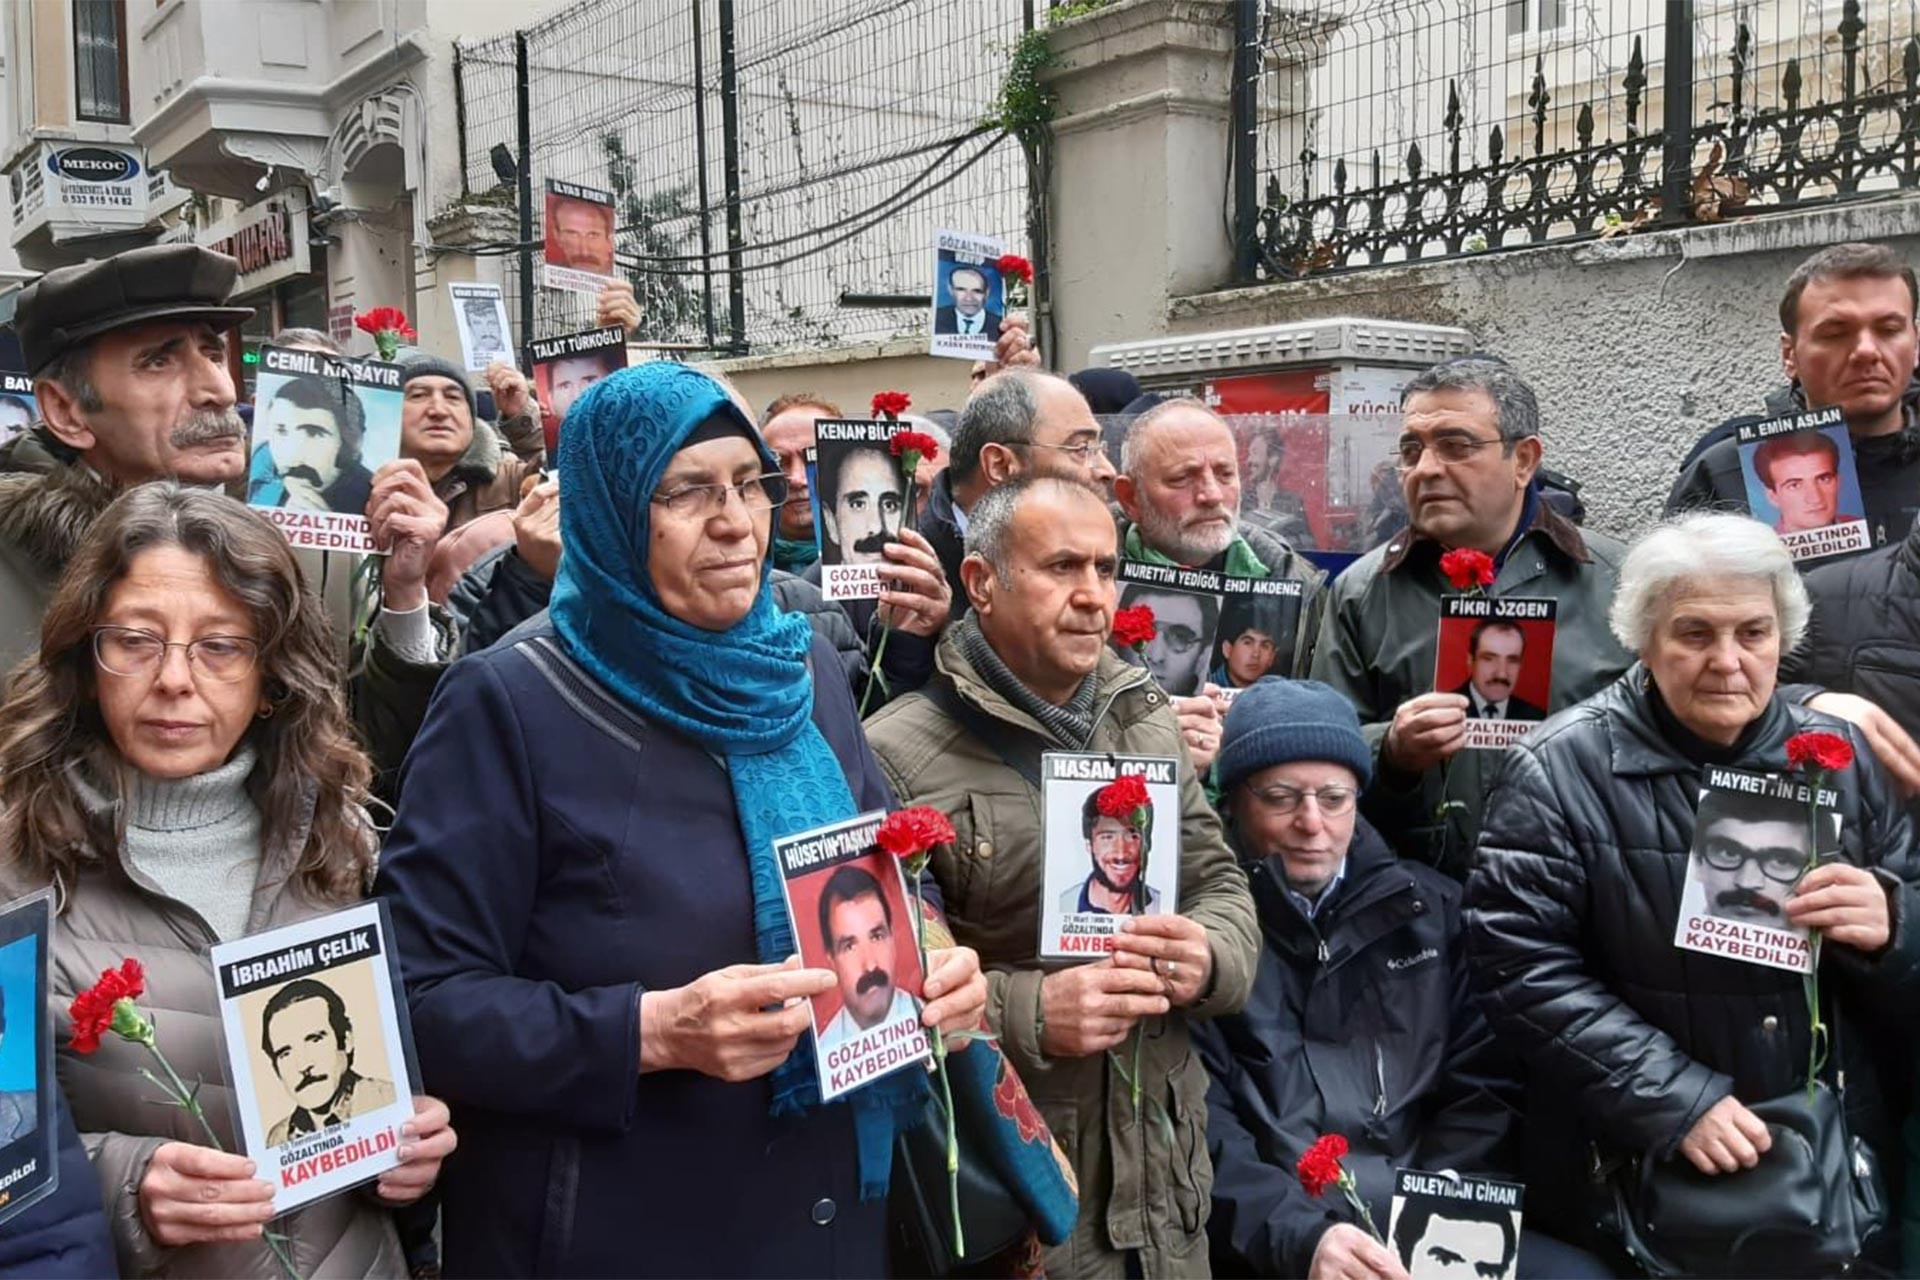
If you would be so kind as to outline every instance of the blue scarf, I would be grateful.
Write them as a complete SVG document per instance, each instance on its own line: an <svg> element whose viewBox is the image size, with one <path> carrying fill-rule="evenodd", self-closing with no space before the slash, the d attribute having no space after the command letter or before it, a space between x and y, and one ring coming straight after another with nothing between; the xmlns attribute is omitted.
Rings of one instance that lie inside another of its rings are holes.
<svg viewBox="0 0 1920 1280"><path fill-rule="evenodd" d="M772 847L773 839L854 816L858 811L838 759L812 719L813 683L806 664L813 632L803 616L777 610L764 566L761 592L745 617L724 633L699 629L668 614L654 590L646 567L653 494L674 454L695 429L717 414L736 420L773 470L777 461L716 382L675 362L660 361L621 371L592 385L572 407L558 446L562 540L566 548L551 596L551 619L565 651L602 685L650 721L689 739L726 762L750 866L757 952L762 963L779 964L797 950ZM856 1123L863 1199L886 1194L895 1129L910 1125L926 1095L920 1073L909 1070L881 1078L849 1095ZM796 1113L822 1104L811 1046L804 1038L770 1077L773 1115Z"/></svg>

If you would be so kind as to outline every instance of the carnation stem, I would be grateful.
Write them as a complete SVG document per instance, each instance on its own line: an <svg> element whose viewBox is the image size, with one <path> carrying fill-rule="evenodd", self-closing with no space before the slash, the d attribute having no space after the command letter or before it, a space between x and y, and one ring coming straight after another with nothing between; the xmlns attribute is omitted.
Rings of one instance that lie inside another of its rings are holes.
<svg viewBox="0 0 1920 1280"><path fill-rule="evenodd" d="M893 630L882 620L882 636L875 648L866 684L857 713L859 719L864 719L870 701L876 687L884 681L881 671L882 663L888 640Z"/></svg>
<svg viewBox="0 0 1920 1280"><path fill-rule="evenodd" d="M148 1038L141 1041L167 1078L166 1090L172 1094L174 1102L193 1117L198 1123L212 1149L225 1152L224 1146L194 1094L184 1083L150 1034ZM263 1228L263 1239L275 1258L287 1280L301 1280L280 1236Z"/></svg>
<svg viewBox="0 0 1920 1280"><path fill-rule="evenodd" d="M958 1152L955 1110L946 1065L947 1052L942 1033L938 1028L928 1028L943 1096L946 1133L946 1149L951 1211L954 1231L954 1257L958 1259L966 1257L958 1188ZM914 902L917 944L919 949L923 978L930 972L926 942L926 914L919 881L925 865L924 856L911 869L911 886Z"/></svg>
<svg viewBox="0 0 1920 1280"><path fill-rule="evenodd" d="M1820 1006L1819 970L1823 933L1816 927L1809 930L1809 969L1804 982L1810 1017L1807 1092L1809 1103L1814 1099L1818 1074L1825 1057L1826 1029L1822 1020ZM1811 790L1809 811L1810 839L1807 871L1819 866L1821 857L1820 838L1820 791L1825 779L1825 770L1808 770Z"/></svg>
<svg viewBox="0 0 1920 1280"><path fill-rule="evenodd" d="M1359 1195L1356 1181L1351 1173L1342 1169L1339 1184L1344 1195L1358 1213L1366 1230L1378 1243L1385 1244L1384 1239L1374 1223L1369 1208L1363 1198Z"/></svg>

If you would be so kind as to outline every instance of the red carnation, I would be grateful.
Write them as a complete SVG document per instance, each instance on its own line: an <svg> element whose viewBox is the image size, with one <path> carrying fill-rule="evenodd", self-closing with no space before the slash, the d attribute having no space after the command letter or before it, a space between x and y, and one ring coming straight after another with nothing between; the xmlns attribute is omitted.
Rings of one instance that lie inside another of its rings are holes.
<svg viewBox="0 0 1920 1280"><path fill-rule="evenodd" d="M889 814L877 830L876 843L888 854L906 861L924 858L938 845L952 843L957 836L949 819L940 811L929 806L916 806Z"/></svg>
<svg viewBox="0 0 1920 1280"><path fill-rule="evenodd" d="M902 430L893 433L889 440L889 448L892 455L898 457L911 453L917 459L935 460L939 453L938 441L930 434L909 430Z"/></svg>
<svg viewBox="0 0 1920 1280"><path fill-rule="evenodd" d="M144 992L144 975L142 967L136 959L126 958L119 969L104 969L95 985L76 995L70 1005L70 1014L73 1024L71 1047L76 1053L89 1054L98 1049L102 1035L114 1030L119 1002L137 1000Z"/></svg>
<svg viewBox="0 0 1920 1280"><path fill-rule="evenodd" d="M1024 283L1031 283L1033 279L1033 268L1031 262L1025 257L1013 254L1006 254L997 259L995 265L999 273L1005 278L1016 279Z"/></svg>
<svg viewBox="0 0 1920 1280"><path fill-rule="evenodd" d="M1439 560L1441 571L1455 589L1463 591L1491 586L1495 579L1495 567L1492 558L1482 551L1470 548L1457 548L1443 554Z"/></svg>
<svg viewBox="0 0 1920 1280"><path fill-rule="evenodd" d="M910 398L905 392L891 391L880 391L873 396L871 404L872 415L876 418L896 418L907 411L911 403Z"/></svg>
<svg viewBox="0 0 1920 1280"><path fill-rule="evenodd" d="M1150 606L1142 605L1117 610L1114 616L1111 634L1113 642L1118 645L1138 649L1155 639L1157 631L1154 613Z"/></svg>
<svg viewBox="0 0 1920 1280"><path fill-rule="evenodd" d="M1844 736L1826 732L1804 732L1791 736L1785 744L1786 755L1790 765L1797 768L1836 771L1849 767L1855 757L1850 743Z"/></svg>
<svg viewBox="0 0 1920 1280"><path fill-rule="evenodd" d="M1143 774L1122 774L1101 789L1096 802L1098 810L1102 815L1132 822L1140 810L1148 806L1150 801Z"/></svg>
<svg viewBox="0 0 1920 1280"><path fill-rule="evenodd" d="M1348 1152L1348 1144L1342 1135L1330 1134L1318 1137L1297 1162L1297 1174L1302 1185L1309 1195L1318 1198L1328 1187L1340 1184L1347 1175L1340 1162Z"/></svg>
<svg viewBox="0 0 1920 1280"><path fill-rule="evenodd" d="M357 328L373 336L380 359L389 360L394 358L402 342L415 342L419 336L410 325L404 312L397 308L382 306L357 314L354 322Z"/></svg>

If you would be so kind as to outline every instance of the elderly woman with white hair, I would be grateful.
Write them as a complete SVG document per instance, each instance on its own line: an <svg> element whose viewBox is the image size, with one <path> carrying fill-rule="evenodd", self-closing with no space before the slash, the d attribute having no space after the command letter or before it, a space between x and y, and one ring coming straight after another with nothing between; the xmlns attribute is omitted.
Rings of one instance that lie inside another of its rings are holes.
<svg viewBox="0 0 1920 1280"><path fill-rule="evenodd" d="M1552 1157L1528 1162L1594 1189L1620 1190L1623 1213L1596 1212L1577 1186L1529 1185L1528 1224L1566 1231L1608 1215L1621 1221L1613 1241L1650 1270L1660 1249L1687 1247L1658 1233L1657 1204L1640 1190L1686 1182L1692 1195L1741 1199L1740 1228L1704 1245L1736 1274L1838 1274L1831 1257L1794 1257L1813 1238L1784 1231L1805 1204L1781 1202L1779 1172L1799 1152L1762 1118L1779 1098L1813 1098L1807 1077L1816 1056L1822 1082L1844 1085L1843 1106L1808 1103L1864 1141L1888 1176L1898 1175L1897 1081L1885 1064L1902 1060L1916 979L1916 868L1912 827L1890 781L1852 725L1779 696L1776 665L1805 631L1809 600L1786 550L1772 530L1744 516L1696 515L1656 528L1632 547L1622 567L1610 623L1639 661L1613 685L1552 717L1505 757L1493 787L1466 895L1473 970L1492 1025L1527 1061L1535 1104L1529 1116L1529 1146ZM1809 730L1843 736L1853 761L1826 774L1841 825L1837 852L1823 836L1821 864L1805 870L1805 806L1788 823L1749 824L1771 841L1729 839L1720 856L1765 877L1747 919L1822 934L1817 981L1832 1053L1815 1054L1809 986L1799 972L1677 946L1676 934L1708 769L1789 775L1788 739ZM1871 1258L1892 1246L1886 1231L1863 1250Z"/></svg>

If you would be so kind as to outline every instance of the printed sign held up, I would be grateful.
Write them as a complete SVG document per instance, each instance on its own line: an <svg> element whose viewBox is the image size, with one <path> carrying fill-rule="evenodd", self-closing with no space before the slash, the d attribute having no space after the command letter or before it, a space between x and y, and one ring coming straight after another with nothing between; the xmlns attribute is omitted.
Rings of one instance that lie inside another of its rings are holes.
<svg viewBox="0 0 1920 1280"><path fill-rule="evenodd" d="M467 371L485 371L494 361L512 363L511 329L501 288L497 284L452 282L448 286Z"/></svg>
<svg viewBox="0 0 1920 1280"><path fill-rule="evenodd" d="M1411 1280L1452 1280L1456 1277L1473 1277L1477 1280L1513 1280L1516 1273L1522 1222L1523 1185L1450 1171L1430 1172L1402 1168L1396 1171L1388 1239Z"/></svg>
<svg viewBox="0 0 1920 1280"><path fill-rule="evenodd" d="M43 890L0 908L0 1010L4 1010L4 1030L0 1032L0 1225L51 1193L58 1184L55 1113L58 1085L53 1066L53 1041L48 999L48 981L54 897L52 890Z"/></svg>
<svg viewBox="0 0 1920 1280"><path fill-rule="evenodd" d="M1043 869L1040 956L1097 960L1112 950L1112 937L1130 916L1168 914L1177 911L1180 853L1178 761L1170 757L1133 757L1055 752L1042 756ZM1117 782L1128 788L1129 804L1109 803L1122 793L1106 791Z"/></svg>
<svg viewBox="0 0 1920 1280"><path fill-rule="evenodd" d="M403 372L398 364L332 356L312 351L262 346L249 451L248 502L280 527L294 547L336 551L376 551L365 514L374 470L400 456Z"/></svg>
<svg viewBox="0 0 1920 1280"><path fill-rule="evenodd" d="M817 422L812 488L822 576L822 592L827 600L876 599L881 594L885 544L898 538L909 497L898 459L891 454L888 442L901 425L891 421L824 419Z"/></svg>
<svg viewBox="0 0 1920 1280"><path fill-rule="evenodd" d="M530 342L527 349L537 397L542 407L546 445L550 459L557 448L559 430L573 404L589 386L627 365L626 332L619 326L609 326Z"/></svg>
<svg viewBox="0 0 1920 1280"><path fill-rule="evenodd" d="M1853 445L1840 407L1836 407L1737 426L1736 439L1750 512L1779 532L1794 560L1812 560L1871 548L1872 538L1866 521Z"/></svg>
<svg viewBox="0 0 1920 1280"><path fill-rule="evenodd" d="M1472 749L1503 749L1529 734L1550 712L1553 650L1557 602L1551 599L1449 595L1442 598L1434 690L1464 695L1468 700L1465 747Z"/></svg>
<svg viewBox="0 0 1920 1280"><path fill-rule="evenodd" d="M610 192L549 178L546 183L545 198L543 285L565 291L596 295L615 275L615 202Z"/></svg>
<svg viewBox="0 0 1920 1280"><path fill-rule="evenodd" d="M943 230L936 232L934 242L934 283L930 306L930 355L971 360L993 360L1006 308L1004 282L996 264L1005 251L1003 241L990 237Z"/></svg>

